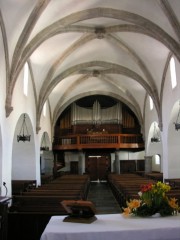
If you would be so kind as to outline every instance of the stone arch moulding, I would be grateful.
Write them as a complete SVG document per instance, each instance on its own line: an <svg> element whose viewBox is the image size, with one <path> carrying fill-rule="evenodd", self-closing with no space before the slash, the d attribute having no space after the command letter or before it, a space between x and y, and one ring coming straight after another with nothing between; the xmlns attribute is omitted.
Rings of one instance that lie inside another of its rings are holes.
<svg viewBox="0 0 180 240"><path fill-rule="evenodd" d="M10 75L14 77L11 81L10 85L10 89L8 89L8 95L6 99L6 116L10 116L9 115L13 109L11 105L12 95L13 90L17 76L26 60L29 58L32 53L42 42L46 40L54 34L57 34L57 28L65 23L66 25L70 25L76 22L84 20L91 18L103 17L119 19L124 20L141 27L145 30L144 25L150 34L151 32L151 36L159 40L170 49L177 57L180 61L180 57L179 50L180 48L178 43L170 36L159 27L151 21L136 14L131 13L126 11L107 8L96 8L94 9L90 9L81 11L70 15L54 23L46 28L36 35L36 36L24 49L22 56L21 62L19 62L19 66L13 74ZM49 32L49 35L45 34ZM81 16L81 18L78 17Z"/></svg>

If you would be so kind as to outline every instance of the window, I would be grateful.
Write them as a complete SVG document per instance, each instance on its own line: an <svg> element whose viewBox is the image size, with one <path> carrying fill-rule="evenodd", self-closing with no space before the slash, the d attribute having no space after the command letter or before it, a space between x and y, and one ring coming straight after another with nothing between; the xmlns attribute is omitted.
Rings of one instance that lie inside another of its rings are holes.
<svg viewBox="0 0 180 240"><path fill-rule="evenodd" d="M24 82L23 91L25 96L29 95L28 94L28 87L29 73L29 69L27 61L24 66L24 79L23 84Z"/></svg>
<svg viewBox="0 0 180 240"><path fill-rule="evenodd" d="M43 107L43 112L44 118L46 116L47 104L47 103L46 101Z"/></svg>
<svg viewBox="0 0 180 240"><path fill-rule="evenodd" d="M153 110L153 101L151 97L149 96L150 109L151 110Z"/></svg>
<svg viewBox="0 0 180 240"><path fill-rule="evenodd" d="M156 165L160 165L160 156L159 155L155 155L155 163Z"/></svg>
<svg viewBox="0 0 180 240"><path fill-rule="evenodd" d="M170 67L171 81L172 89L174 89L176 87L177 83L176 74L175 61L173 57L172 57L170 61Z"/></svg>

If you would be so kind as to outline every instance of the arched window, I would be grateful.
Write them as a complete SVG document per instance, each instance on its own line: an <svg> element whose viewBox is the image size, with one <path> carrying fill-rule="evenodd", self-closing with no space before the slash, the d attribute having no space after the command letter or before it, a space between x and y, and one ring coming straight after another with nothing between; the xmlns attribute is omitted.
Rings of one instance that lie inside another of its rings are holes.
<svg viewBox="0 0 180 240"><path fill-rule="evenodd" d="M173 57L172 57L170 61L170 69L171 81L172 89L174 89L175 88L177 84L176 73L175 61Z"/></svg>
<svg viewBox="0 0 180 240"><path fill-rule="evenodd" d="M29 69L27 61L24 66L24 72L23 87L23 91L25 96L29 95L28 94L28 87L29 73Z"/></svg>
<svg viewBox="0 0 180 240"><path fill-rule="evenodd" d="M43 107L43 115L45 118L46 114L47 106L47 102L46 101Z"/></svg>
<svg viewBox="0 0 180 240"><path fill-rule="evenodd" d="M155 157L155 163L156 165L160 165L160 156L158 155L153 156Z"/></svg>
<svg viewBox="0 0 180 240"><path fill-rule="evenodd" d="M150 110L153 110L153 101L151 97L149 95L149 98Z"/></svg>

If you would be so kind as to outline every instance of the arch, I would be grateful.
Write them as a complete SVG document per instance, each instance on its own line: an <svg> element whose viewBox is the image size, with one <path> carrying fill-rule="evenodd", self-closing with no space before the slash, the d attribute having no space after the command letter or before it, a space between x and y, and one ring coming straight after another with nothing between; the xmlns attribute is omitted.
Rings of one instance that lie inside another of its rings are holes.
<svg viewBox="0 0 180 240"><path fill-rule="evenodd" d="M98 70L99 74L99 75L104 74L121 74L131 78L138 82L148 93L152 98L154 102L156 109L158 117L159 115L159 100L151 87L148 84L142 77L133 71L127 68L120 65L102 61L92 61L73 66L61 73L52 80L49 85L45 86L41 89L39 102L37 116L37 129L39 129L40 116L41 114L44 103L55 86L61 81L67 77L73 74L77 74L77 73L81 74L81 70L89 67L93 67L95 68L98 66L106 68L103 70ZM83 74L89 74L89 77L93 75L94 70L88 70L86 73L86 69L84 72L83 70Z"/></svg>
<svg viewBox="0 0 180 240"><path fill-rule="evenodd" d="M163 72L162 77L161 85L160 96L160 110L161 122L159 123L161 131L163 130L162 115L162 111L163 111L162 107L163 105L164 89L166 77L167 73L170 60L172 56L172 53L169 53L167 57L167 58Z"/></svg>
<svg viewBox="0 0 180 240"><path fill-rule="evenodd" d="M40 150L43 151L48 151L50 149L51 145L49 136L47 132L43 132L41 139Z"/></svg>
<svg viewBox="0 0 180 240"><path fill-rule="evenodd" d="M72 31L72 28L74 29L73 31L78 31L82 32L87 30L95 31L95 29L85 27L77 26L70 26L70 25L84 20L96 18L101 17L112 18L127 21L132 24L137 26L140 28L137 31L153 37L161 42L175 54L176 54L178 59L180 59L179 53L176 51L180 48L177 42L169 35L162 29L154 23L147 19L139 15L125 11L108 8L93 8L95 9L90 9L70 14L70 15L61 19L50 25L37 34L30 42L26 47L22 54L23 58L28 58L36 48L46 40L51 37L62 32ZM131 26L134 30L134 26L132 26L127 24L125 29L129 31L130 27ZM117 31L117 27L113 29Z"/></svg>
<svg viewBox="0 0 180 240"><path fill-rule="evenodd" d="M100 17L114 18L115 19L123 20L138 26L144 31L144 35L150 33L150 35L161 42L175 54L180 61L180 57L179 50L180 48L178 43L169 35L165 31L155 24L149 20L136 14L125 11L108 8L96 8L85 10L71 14L68 16L61 19L50 25L35 36L26 47L19 58L20 59L16 59L17 65L18 67L11 73L11 77L8 88L8 92L6 100L6 111L8 111L8 114L6 113L8 117L13 108L11 107L12 95L15 83L18 75L22 67L27 60L35 49L43 42L52 36L61 32L63 28L68 26L68 29L70 29L70 25L77 22L89 19ZM82 27L76 26L74 27L79 28L79 31L82 31ZM27 20L31 22L31 19ZM86 30L87 32L87 27Z"/></svg>
<svg viewBox="0 0 180 240"><path fill-rule="evenodd" d="M139 75L133 71L127 68L120 65L111 63L112 62L98 61L90 61L92 62L87 62L73 66L56 76L49 85L45 86L41 89L39 102L39 106L41 109L43 105L49 95L53 89L59 82L63 80L67 77L73 74L77 74L78 73L82 75L81 70L85 68L92 67L96 68L98 66L103 67L108 69L106 70L98 70L99 74L121 74L131 78L138 82L148 93L152 98L156 104L155 104L158 110L157 104L157 100L154 96L153 91L146 81ZM94 71L95 70L87 70L89 71L84 70L82 74L88 74L92 76Z"/></svg>
<svg viewBox="0 0 180 240"><path fill-rule="evenodd" d="M168 151L167 152L168 157L167 158L168 174L168 178L180 178L180 172L178 167L180 163L179 157L180 155L180 151L179 142L180 132L175 130L174 122L176 122L178 111L179 113L179 100L174 103L170 116L170 120L168 125L167 142Z"/></svg>
<svg viewBox="0 0 180 240"><path fill-rule="evenodd" d="M162 147L161 134L160 130L158 126L158 124L155 120L154 122L152 122L150 127L149 130L147 137L146 151L146 155L148 156L152 156L157 154L162 155ZM154 126L155 126L159 133L160 141L161 142L151 142L151 138L153 137L154 133Z"/></svg>
<svg viewBox="0 0 180 240"><path fill-rule="evenodd" d="M26 180L24 179L31 180L36 180L36 161L35 142L35 138L31 121L29 115L23 113L19 118L16 125L13 139L12 150L12 180ZM19 135L22 125L24 114L25 114L26 123L29 135L30 135L30 141L22 142L24 141L17 141L17 135Z"/></svg>
<svg viewBox="0 0 180 240"><path fill-rule="evenodd" d="M72 103L77 100L86 96L90 96L98 94L103 95L107 95L112 97L118 100L123 102L124 104L128 105L129 108L133 111L140 123L143 129L143 123L142 116L138 111L132 104L133 103L129 102L124 98L118 95L111 92L106 93L108 92L98 91L94 91L90 92L90 91L87 93L83 93L79 94L72 98L67 101L67 102L60 106L58 107L60 108L56 109L56 113L53 118L52 126L55 126L55 124L58 118L63 111Z"/></svg>
<svg viewBox="0 0 180 240"><path fill-rule="evenodd" d="M20 58L24 47L26 43L27 42L30 35L33 30L33 28L37 22L41 15L45 9L47 5L48 5L50 0L45 1L37 2L30 15L20 36L16 45L14 53L12 59L11 75L11 77L13 73L15 68L17 67L18 63L18 58Z"/></svg>
<svg viewBox="0 0 180 240"><path fill-rule="evenodd" d="M115 44L121 46L121 48L125 50L126 48L126 51L136 62L152 84L155 86L154 80L153 80L151 75L143 63L139 58L133 51L132 49L131 49L114 36L110 34L107 33L110 32L110 33L117 32L135 32L143 34L144 33L144 29L139 28L138 26L132 25L123 25L119 26L109 27L105 28L106 34L104 37L108 37L106 38L109 39L113 40ZM94 32L94 28L90 27L84 29L84 27L81 27L81 32L87 31L89 35L84 35L86 36L80 38L67 49L60 58L57 59L49 71L45 80L45 83L48 82L58 66L59 65L61 64L63 60L67 57L74 51L86 43L96 38L96 36ZM79 32L76 26L71 26L66 29L66 26L64 31L58 32L58 34L66 32L72 32L76 31ZM31 57L30 56L33 52L31 48L31 53L27 56ZM20 66L25 63L22 59L22 64L21 62ZM151 35L147 33L148 36L152 37ZM92 30L90 32L89 28L90 29Z"/></svg>
<svg viewBox="0 0 180 240"><path fill-rule="evenodd" d="M53 158L52 151L49 151L51 147L51 144L49 136L47 132L45 131L44 131L41 137L40 152L40 174L43 175L48 174L52 175L53 163Z"/></svg>
<svg viewBox="0 0 180 240"><path fill-rule="evenodd" d="M99 77L101 78L101 79L108 82L108 83L116 88L118 88L119 92L119 95L117 95L109 91L108 92L96 91L96 94L108 95L113 97L117 99L121 99L122 102L126 101L127 102L127 100L125 100L124 93L125 91L127 95L128 93L128 97L130 100L128 103L132 108L132 104L129 102L132 102L134 107L133 106L134 111L133 111L136 115L142 127L143 124L142 119L142 115L139 107L138 104L135 99L129 91L124 89L113 83L113 81L110 77L104 76L103 75ZM54 111L54 119L57 119L59 114L59 110L61 107L62 103L64 103L65 97L69 95L72 90L79 84L80 84L91 76L87 75L82 75L84 76L80 77L73 82L71 86L67 89L59 100ZM88 95L93 95L95 94L93 90L93 92L88 91L83 93L83 96ZM81 93L80 95L82 95Z"/></svg>

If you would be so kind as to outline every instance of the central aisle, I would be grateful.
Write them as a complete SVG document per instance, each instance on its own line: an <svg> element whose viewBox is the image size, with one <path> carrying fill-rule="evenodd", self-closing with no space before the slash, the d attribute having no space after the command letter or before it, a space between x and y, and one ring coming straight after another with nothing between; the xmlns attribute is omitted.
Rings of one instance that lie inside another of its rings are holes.
<svg viewBox="0 0 180 240"><path fill-rule="evenodd" d="M121 213L121 210L119 205L114 196L108 183L103 181L104 182L91 182L89 191L88 198L87 200L93 202L94 206L95 205L97 212L97 214L106 214Z"/></svg>

